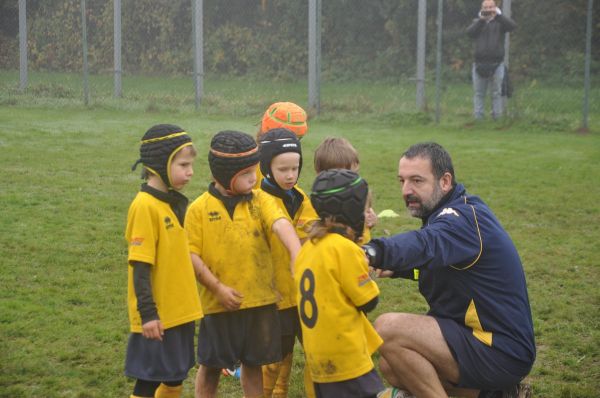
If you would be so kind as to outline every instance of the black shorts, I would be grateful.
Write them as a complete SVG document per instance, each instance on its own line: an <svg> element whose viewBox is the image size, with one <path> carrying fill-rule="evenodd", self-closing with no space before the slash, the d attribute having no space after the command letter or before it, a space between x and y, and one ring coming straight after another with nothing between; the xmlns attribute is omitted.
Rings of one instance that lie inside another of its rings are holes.
<svg viewBox="0 0 600 398"><path fill-rule="evenodd" d="M141 333L131 333L128 342L125 365L125 375L132 378L156 382L179 381L186 379L189 371L195 365L194 356L194 344L195 322L191 322L164 330L163 341L146 339Z"/></svg>
<svg viewBox="0 0 600 398"><path fill-rule="evenodd" d="M531 370L532 364L517 360L495 349L484 344L475 337L472 330L449 319L434 317L438 323L451 352L459 367L460 377L456 386L473 389L496 390L509 388L519 383Z"/></svg>
<svg viewBox="0 0 600 398"><path fill-rule="evenodd" d="M295 338L300 336L301 331L299 317L296 306L278 311L280 320L282 339L282 356L284 357L293 352Z"/></svg>
<svg viewBox="0 0 600 398"><path fill-rule="evenodd" d="M259 366L277 362L282 360L281 347L281 330L278 312L275 303L264 306L229 312L225 312L206 315L200 322L197 353L198 363L211 368L233 368L238 362L250 366Z"/></svg>
<svg viewBox="0 0 600 398"><path fill-rule="evenodd" d="M316 398L340 397L347 398L372 398L376 397L377 393L381 391L385 388L380 378L375 369L373 369L369 372L356 378L338 382L326 383L314 383Z"/></svg>

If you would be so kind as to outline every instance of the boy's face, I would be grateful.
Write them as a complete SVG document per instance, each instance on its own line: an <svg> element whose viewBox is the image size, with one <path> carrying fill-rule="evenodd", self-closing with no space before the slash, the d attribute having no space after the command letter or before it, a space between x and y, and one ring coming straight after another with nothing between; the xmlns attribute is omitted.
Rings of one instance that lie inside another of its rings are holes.
<svg viewBox="0 0 600 398"><path fill-rule="evenodd" d="M293 188L297 182L299 174L300 158L300 154L293 152L287 152L278 155L273 158L271 164L271 171L273 174L273 178L279 187L285 190L289 190Z"/></svg>
<svg viewBox="0 0 600 398"><path fill-rule="evenodd" d="M169 171L169 175L173 189L180 190L190 181L193 174L193 164L195 159L195 155L192 147L188 146L180 150L172 159Z"/></svg>
<svg viewBox="0 0 600 398"><path fill-rule="evenodd" d="M244 170L237 175L234 179L232 183L232 191L236 194L247 194L251 192L254 187L256 183L256 172L257 164Z"/></svg>

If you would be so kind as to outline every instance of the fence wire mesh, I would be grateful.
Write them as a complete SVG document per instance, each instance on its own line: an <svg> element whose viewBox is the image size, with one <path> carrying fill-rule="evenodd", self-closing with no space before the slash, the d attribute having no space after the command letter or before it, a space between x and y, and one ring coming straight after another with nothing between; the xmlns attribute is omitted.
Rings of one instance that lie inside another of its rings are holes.
<svg viewBox="0 0 600 398"><path fill-rule="evenodd" d="M146 102L150 107L168 103L174 106L193 107L195 102L195 75L203 79L202 107L228 111L227 103L246 102L252 112L271 100L292 99L307 106L308 44L309 1L279 0L159 0L127 0L104 2L77 0L0 1L0 61L5 100L15 101L21 90L37 99L48 98L58 101L84 101L82 8L84 4L91 104L106 101L120 94L127 100ZM472 114L471 71L473 44L464 31L480 9L480 0L448 0L442 2L441 73L438 88L435 79L437 38L438 2L425 0L425 98L421 107L415 102L418 23L418 2L391 1L329 0L321 2L321 114L339 111L372 112L384 115L423 113L426 121L432 120L436 105L436 87L441 94L439 105L441 120L470 119ZM514 92L507 105L507 116L539 123L559 124L567 128L577 127L582 121L586 51L586 22L591 11L591 68L589 114L592 123L596 123L600 114L599 65L598 29L600 24L597 2L592 9L590 0L559 1L549 0L543 4L530 0L511 1L511 15L518 25L509 42L509 73ZM19 8L26 4L27 83L20 88L23 71L19 47ZM201 7L202 50L200 71L194 75L194 6L197 2ZM121 62L119 66L122 89L119 93L115 84L115 6L121 5ZM260 90L266 90L266 96L289 97L263 99ZM490 110L489 97L485 109ZM233 82L246 81L246 85Z"/></svg>

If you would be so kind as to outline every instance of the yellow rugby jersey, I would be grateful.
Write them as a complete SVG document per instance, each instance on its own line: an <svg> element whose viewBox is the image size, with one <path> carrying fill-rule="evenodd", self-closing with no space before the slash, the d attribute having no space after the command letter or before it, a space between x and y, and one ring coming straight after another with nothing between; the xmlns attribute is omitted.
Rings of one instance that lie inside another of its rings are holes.
<svg viewBox="0 0 600 398"><path fill-rule="evenodd" d="M211 193L206 191L189 206L186 216L186 228L188 232L191 252L199 255L209 269L222 283L235 289L243 295L242 303L240 309L255 307L275 303L277 299L274 280L274 272L268 240L268 232L275 220L286 217L272 197L259 190L252 190L252 200L238 202L231 218L223 202ZM205 315L227 311L210 291L200 283L200 295Z"/></svg>
<svg viewBox="0 0 600 398"><path fill-rule="evenodd" d="M169 204L146 192L139 192L129 207L125 237L128 243L128 262L137 261L151 264L151 277L152 293L162 325L166 329L202 318L203 314L196 284L194 272L190 257L187 235ZM142 332L141 318L137 308L137 300L133 284L133 266L128 266L128 308L131 332Z"/></svg>
<svg viewBox="0 0 600 398"><path fill-rule="evenodd" d="M260 169L260 167L257 167L256 170L256 177L257 177L254 189L260 189L261 185L261 183L264 177Z"/></svg>
<svg viewBox="0 0 600 398"><path fill-rule="evenodd" d="M320 383L338 382L358 377L370 371L374 366L371 356L383 342L363 312L356 308L367 303L379 295L379 290L375 282L369 277L367 263L363 250L352 241L336 233L331 233L314 243L309 240L303 245L295 262L295 280L297 288L297 299L306 358L313 381Z"/></svg>
<svg viewBox="0 0 600 398"><path fill-rule="evenodd" d="M269 237L273 262L275 269L275 277L276 289L279 294L278 309L285 309L290 308L296 305L296 290L294 280L290 268L290 257L289 253L276 234L269 230ZM307 238L307 233L305 229L311 222L319 218L308 197L302 189L297 186L295 188L302 196L302 203L296 212L293 219L290 220L295 229L300 240ZM266 193L273 198L277 205L288 218L290 218L282 198Z"/></svg>

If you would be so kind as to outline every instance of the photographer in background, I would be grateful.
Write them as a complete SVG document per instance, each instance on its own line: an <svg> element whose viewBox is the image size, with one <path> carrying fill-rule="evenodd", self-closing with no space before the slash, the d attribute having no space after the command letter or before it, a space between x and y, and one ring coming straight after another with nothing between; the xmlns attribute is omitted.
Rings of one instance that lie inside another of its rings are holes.
<svg viewBox="0 0 600 398"><path fill-rule="evenodd" d="M487 88L490 87L492 102L492 118L497 119L503 115L503 105L501 95L505 71L504 62L504 41L505 33L513 31L517 25L513 20L503 15L493 0L484 0L478 16L467 29L467 35L475 40L474 62L472 69L472 75L474 94L474 117L479 120L484 118L484 107Z"/></svg>

